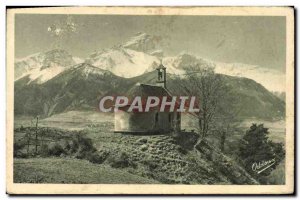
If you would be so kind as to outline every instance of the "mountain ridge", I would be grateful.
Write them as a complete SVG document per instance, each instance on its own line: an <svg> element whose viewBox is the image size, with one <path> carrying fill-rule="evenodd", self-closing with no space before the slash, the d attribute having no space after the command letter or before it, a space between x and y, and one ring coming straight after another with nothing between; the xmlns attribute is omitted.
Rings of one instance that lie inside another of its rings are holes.
<svg viewBox="0 0 300 200"><path fill-rule="evenodd" d="M56 113L60 113L72 110L97 110L99 101L103 96L126 95L130 89L138 83L152 84L156 84L156 79L157 75L156 70L133 78L125 78L115 75L109 71L100 69L87 63L82 63L73 68L67 70L50 80L42 84L33 83L28 85L22 84L27 81L22 79L16 81L15 88L15 114L18 114L50 116ZM239 116L242 118L250 118L275 119L284 117L285 109L285 105L283 101L263 87L263 86L248 78L234 77L225 75L221 75L222 79L233 88L233 94L239 97L239 105L243 105ZM168 74L167 82L167 86L170 91L179 91L178 85L173 82L172 74Z"/></svg>
<svg viewBox="0 0 300 200"><path fill-rule="evenodd" d="M251 117L269 118L276 117L283 117L285 108L284 102L266 89L262 81L256 82L253 76L258 77L257 73L262 74L259 76L263 81L273 83L263 76L268 72L263 69L257 70L257 66L242 65L241 69L237 70L239 64L225 65L216 65L218 63L186 53L182 53L176 56L170 57L160 57L163 51L159 50L155 44L155 38L143 33L139 33L124 44L108 49L104 49L93 53L84 60L78 59L65 50L57 49L42 53L39 53L15 63L16 73L21 76L15 79L15 114L25 114L50 116L54 113L59 113L74 109L97 109L98 100L101 96L109 94L118 95L126 94L132 86L138 83L147 83L156 84L157 74L155 70L161 61L167 69L168 77L167 87L171 87L178 88L172 82L172 76L180 76L192 67L209 67L214 68L217 74L221 74L226 83L231 84L235 91L235 95L240 96L245 106L242 116ZM243 77L241 73L245 70L251 77ZM278 85L281 82L277 79L274 79Z"/></svg>
<svg viewBox="0 0 300 200"><path fill-rule="evenodd" d="M153 70L162 62L167 68L167 72L180 75L184 73L189 67L194 66L208 65L215 68L216 73L234 76L244 77L252 79L266 87L269 91L276 92L285 92L285 85L281 83L285 82L285 75L278 71L272 69L240 63L227 63L209 60L192 54L183 53L173 56L163 56L164 52L158 48L159 38L143 33L139 32L128 40L121 44L108 49L102 49L91 54L84 59L81 59L73 56L66 51L57 49L42 53L38 53L23 59L17 59L15 63L15 80L26 75L30 74L31 80L41 79L38 82L44 82L55 76L63 71L65 67L74 65L83 62L85 62L105 70L109 70L115 74L122 77L131 78ZM57 68L49 68L48 71L43 69L47 68L47 63ZM59 52L58 61L53 52ZM48 78L47 74L50 74Z"/></svg>

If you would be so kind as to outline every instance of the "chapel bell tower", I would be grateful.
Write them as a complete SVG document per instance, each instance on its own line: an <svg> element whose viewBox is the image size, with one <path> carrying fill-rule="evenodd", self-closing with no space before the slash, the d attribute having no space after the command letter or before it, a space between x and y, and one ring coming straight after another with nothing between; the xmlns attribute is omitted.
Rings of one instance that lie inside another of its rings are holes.
<svg viewBox="0 0 300 200"><path fill-rule="evenodd" d="M157 80L156 82L159 83L163 83L163 86L166 90L166 66L165 68L162 64L162 61L156 70L158 71L158 75Z"/></svg>

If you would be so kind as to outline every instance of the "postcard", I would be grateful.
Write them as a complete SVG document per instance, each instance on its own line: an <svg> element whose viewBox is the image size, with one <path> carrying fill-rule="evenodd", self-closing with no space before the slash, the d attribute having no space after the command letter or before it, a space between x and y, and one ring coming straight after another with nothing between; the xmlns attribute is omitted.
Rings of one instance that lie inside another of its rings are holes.
<svg viewBox="0 0 300 200"><path fill-rule="evenodd" d="M294 194L294 118L294 9L290 7L38 7L34 8L7 8L7 81L7 194L159 194L163 195L238 194Z"/></svg>

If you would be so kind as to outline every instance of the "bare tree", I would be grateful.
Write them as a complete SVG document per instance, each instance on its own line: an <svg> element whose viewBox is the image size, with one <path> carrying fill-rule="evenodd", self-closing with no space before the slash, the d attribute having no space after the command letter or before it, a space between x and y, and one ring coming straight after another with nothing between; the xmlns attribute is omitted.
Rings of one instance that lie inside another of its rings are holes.
<svg viewBox="0 0 300 200"><path fill-rule="evenodd" d="M35 139L35 154L37 154L38 144L38 128L39 116L37 116L36 119L36 124Z"/></svg>
<svg viewBox="0 0 300 200"><path fill-rule="evenodd" d="M218 137L220 142L220 149L223 153L225 150L225 145L227 138L230 133L230 132L241 131L238 129L240 129L239 125L240 123L239 114L242 107L243 106L239 104L239 98L235 95L231 93L231 89L227 87L227 93L224 97L220 103L214 122L214 127L215 133L217 133L216 137Z"/></svg>
<svg viewBox="0 0 300 200"><path fill-rule="evenodd" d="M224 79L221 75L214 73L214 66L207 64L203 64L200 66L196 65L188 69L186 74L182 77L177 79L177 84L181 89L181 94L183 91L184 95L192 96L196 96L200 110L201 111L197 113L193 113L193 116L196 117L197 121L198 130L200 134L200 137L196 145L201 142L202 139L206 138L209 132L216 128L218 123L225 128L230 126L230 115L236 114L231 112L231 106L227 105L224 105L224 99L226 99L229 91L229 87L225 84ZM226 137L226 133L229 132L224 130L222 140L223 140L222 145L225 143ZM221 113L225 106L225 111L220 116L220 111Z"/></svg>

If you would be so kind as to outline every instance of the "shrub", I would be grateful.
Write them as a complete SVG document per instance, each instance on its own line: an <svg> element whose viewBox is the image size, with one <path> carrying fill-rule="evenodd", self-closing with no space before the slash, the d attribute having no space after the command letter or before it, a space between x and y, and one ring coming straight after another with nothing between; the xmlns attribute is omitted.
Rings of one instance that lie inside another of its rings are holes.
<svg viewBox="0 0 300 200"><path fill-rule="evenodd" d="M69 154L73 154L77 152L78 150L79 145L77 140L73 140L73 138L69 143L70 147L69 152L68 150Z"/></svg>
<svg viewBox="0 0 300 200"><path fill-rule="evenodd" d="M92 138L82 137L84 136L80 137L79 138L79 146L83 149L81 150L88 151L94 151L96 150L94 146L93 147L93 143L91 139Z"/></svg>
<svg viewBox="0 0 300 200"><path fill-rule="evenodd" d="M91 163L102 164L106 159L109 153L105 151L94 151L96 152L91 152L87 157L87 158Z"/></svg>
<svg viewBox="0 0 300 200"><path fill-rule="evenodd" d="M147 159L142 160L142 163L149 168L150 171L155 170L158 166L157 162L154 160L149 158L145 158Z"/></svg>
<svg viewBox="0 0 300 200"><path fill-rule="evenodd" d="M46 157L50 155L49 150L49 149L48 145L44 144L42 146L41 144L40 151L41 152L39 152L42 157Z"/></svg>
<svg viewBox="0 0 300 200"><path fill-rule="evenodd" d="M24 141L16 141L15 143L14 141L13 154L14 152L14 157L23 157L22 155L23 153L21 151L25 146L26 145Z"/></svg>
<svg viewBox="0 0 300 200"><path fill-rule="evenodd" d="M60 143L60 144L62 147L65 153L68 154L70 153L71 146L69 141L67 140L62 140Z"/></svg>
<svg viewBox="0 0 300 200"><path fill-rule="evenodd" d="M96 151L95 146L94 148L93 144L92 139L80 134L75 134L71 139L70 143L69 144L71 152L75 152L79 149L86 152Z"/></svg>
<svg viewBox="0 0 300 200"><path fill-rule="evenodd" d="M117 155L113 155L109 157L108 161L111 166L115 168L125 168L130 166L135 167L135 165L129 160L129 156L124 152L122 152L120 153L115 154Z"/></svg>
<svg viewBox="0 0 300 200"><path fill-rule="evenodd" d="M147 143L147 139L145 138L141 138L135 141L137 142L135 143L139 144L143 144Z"/></svg>
<svg viewBox="0 0 300 200"><path fill-rule="evenodd" d="M79 159L83 159L87 158L89 154L93 153L95 151L86 151L84 148L80 147L79 147L77 151L77 153L76 151L74 155L75 157L75 158Z"/></svg>
<svg viewBox="0 0 300 200"><path fill-rule="evenodd" d="M60 144L56 142L57 143L51 144L49 144L48 147L48 154L52 156L59 156L64 153L65 153L65 152L62 146L60 145L62 144Z"/></svg>
<svg viewBox="0 0 300 200"><path fill-rule="evenodd" d="M142 144L144 145L141 145L140 149L141 151L145 151L149 148L148 147L146 144Z"/></svg>
<svg viewBox="0 0 300 200"><path fill-rule="evenodd" d="M277 166L283 158L284 158L285 154L282 143L275 143L268 139L268 129L264 128L263 124L257 125L253 124L247 132L243 138L240 143L239 154L240 157L243 161L245 167L248 172L253 175L261 182L265 182L264 177L268 176ZM262 172L258 176L257 172L252 169L252 164L261 162L268 161L270 160L274 160L274 164L270 167Z"/></svg>

